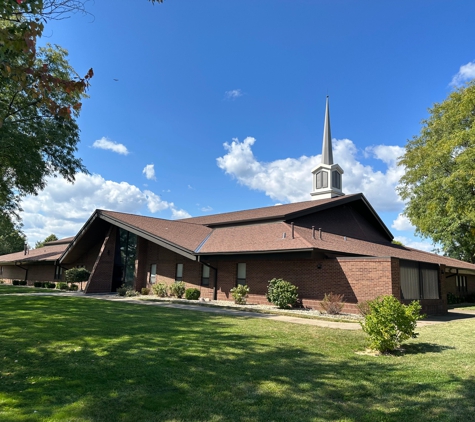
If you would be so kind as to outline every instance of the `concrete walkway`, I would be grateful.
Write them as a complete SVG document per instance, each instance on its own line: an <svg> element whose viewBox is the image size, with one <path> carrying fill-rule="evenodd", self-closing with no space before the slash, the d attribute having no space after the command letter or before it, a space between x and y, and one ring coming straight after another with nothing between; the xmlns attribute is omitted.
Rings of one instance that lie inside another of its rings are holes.
<svg viewBox="0 0 475 422"><path fill-rule="evenodd" d="M107 294L85 294L81 292L73 292L55 293L40 292L36 293L27 293L9 294L4 296L16 295L21 296L71 296L111 301L123 302L133 304L187 310L238 317L257 318L285 322L290 323L348 330L361 330L360 324L356 322L342 322L319 319L314 319L275 314L271 313L265 313L226 308L212 305L206 306L195 304L185 304L162 301L140 300ZM463 320L469 318L475 318L475 311L456 309L450 309L447 315L441 316L431 316L418 322L417 326L420 327L454 321Z"/></svg>

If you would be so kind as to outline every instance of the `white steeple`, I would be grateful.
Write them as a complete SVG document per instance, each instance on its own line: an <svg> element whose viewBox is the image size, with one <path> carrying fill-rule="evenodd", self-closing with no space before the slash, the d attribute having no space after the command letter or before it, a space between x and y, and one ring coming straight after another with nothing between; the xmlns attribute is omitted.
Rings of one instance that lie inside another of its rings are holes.
<svg viewBox="0 0 475 422"><path fill-rule="evenodd" d="M327 95L323 137L322 153L321 164L312 170L313 178L313 183L311 195L313 199L318 199L331 198L345 195L342 191L342 175L344 172L338 164L333 164L332 143L330 124L329 103L329 98Z"/></svg>

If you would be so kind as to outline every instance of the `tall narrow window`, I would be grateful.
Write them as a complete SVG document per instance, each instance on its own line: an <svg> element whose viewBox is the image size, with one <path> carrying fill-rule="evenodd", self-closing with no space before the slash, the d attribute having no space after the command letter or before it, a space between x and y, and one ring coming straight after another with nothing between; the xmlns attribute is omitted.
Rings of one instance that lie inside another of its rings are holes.
<svg viewBox="0 0 475 422"><path fill-rule="evenodd" d="M341 189L341 174L337 171L333 170L335 171L332 171L332 187L337 189Z"/></svg>
<svg viewBox="0 0 475 422"><path fill-rule="evenodd" d="M3 274L3 266L0 266L0 274Z"/></svg>
<svg viewBox="0 0 475 422"><path fill-rule="evenodd" d="M54 279L57 280L61 280L62 272L62 267L58 265L56 265L55 268L55 272Z"/></svg>
<svg viewBox="0 0 475 422"><path fill-rule="evenodd" d="M156 264L151 264L150 269L150 284L155 284L156 280Z"/></svg>
<svg viewBox="0 0 475 422"><path fill-rule="evenodd" d="M202 268L202 274L201 285L205 286L209 286L210 271L210 267L205 265L203 265Z"/></svg>
<svg viewBox="0 0 475 422"><path fill-rule="evenodd" d="M316 189L325 188L329 187L328 186L328 173L325 171L320 171L316 173Z"/></svg>
<svg viewBox="0 0 475 422"><path fill-rule="evenodd" d="M246 263L238 263L237 266L237 284L240 285L245 285L246 283Z"/></svg>
<svg viewBox="0 0 475 422"><path fill-rule="evenodd" d="M184 264L180 263L176 265L176 274L175 281L182 281L183 279L183 265Z"/></svg>
<svg viewBox="0 0 475 422"><path fill-rule="evenodd" d="M457 291L460 293L467 293L467 280L466 276L457 275L456 278L456 283Z"/></svg>

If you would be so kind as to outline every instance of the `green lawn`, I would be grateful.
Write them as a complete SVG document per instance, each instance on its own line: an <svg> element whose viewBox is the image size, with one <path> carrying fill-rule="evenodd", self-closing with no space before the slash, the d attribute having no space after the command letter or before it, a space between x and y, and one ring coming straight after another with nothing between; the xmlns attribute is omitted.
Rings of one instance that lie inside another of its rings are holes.
<svg viewBox="0 0 475 422"><path fill-rule="evenodd" d="M0 284L0 295L8 294L29 293L58 293L61 291L56 289L42 288L37 288L29 286L22 286L4 285Z"/></svg>
<svg viewBox="0 0 475 422"><path fill-rule="evenodd" d="M0 420L11 421L333 421L469 421L475 419L475 321L464 320L420 328L420 338L411 342L403 356L370 356L355 353L364 350L365 338L361 331L334 330L258 319L220 316L196 311L186 311L156 306L122 303L75 297L53 296L49 297L0 295Z"/></svg>

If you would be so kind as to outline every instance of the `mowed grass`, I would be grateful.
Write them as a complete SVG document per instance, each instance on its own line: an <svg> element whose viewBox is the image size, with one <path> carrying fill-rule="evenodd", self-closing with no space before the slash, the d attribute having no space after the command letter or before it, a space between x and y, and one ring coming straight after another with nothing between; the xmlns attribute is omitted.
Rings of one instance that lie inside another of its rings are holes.
<svg viewBox="0 0 475 422"><path fill-rule="evenodd" d="M5 285L1 285L0 283L0 295L8 294L31 293L60 293L61 291L56 289L38 288L37 288L30 286L21 286Z"/></svg>
<svg viewBox="0 0 475 422"><path fill-rule="evenodd" d="M475 322L469 319L420 328L420 338L410 341L403 356L373 356L356 353L365 349L365 336L361 331L336 330L259 319L221 316L197 311L186 311L153 305L130 304L75 297L53 296L49 297L0 295L0 420L5 421L419 421L475 421Z"/></svg>

